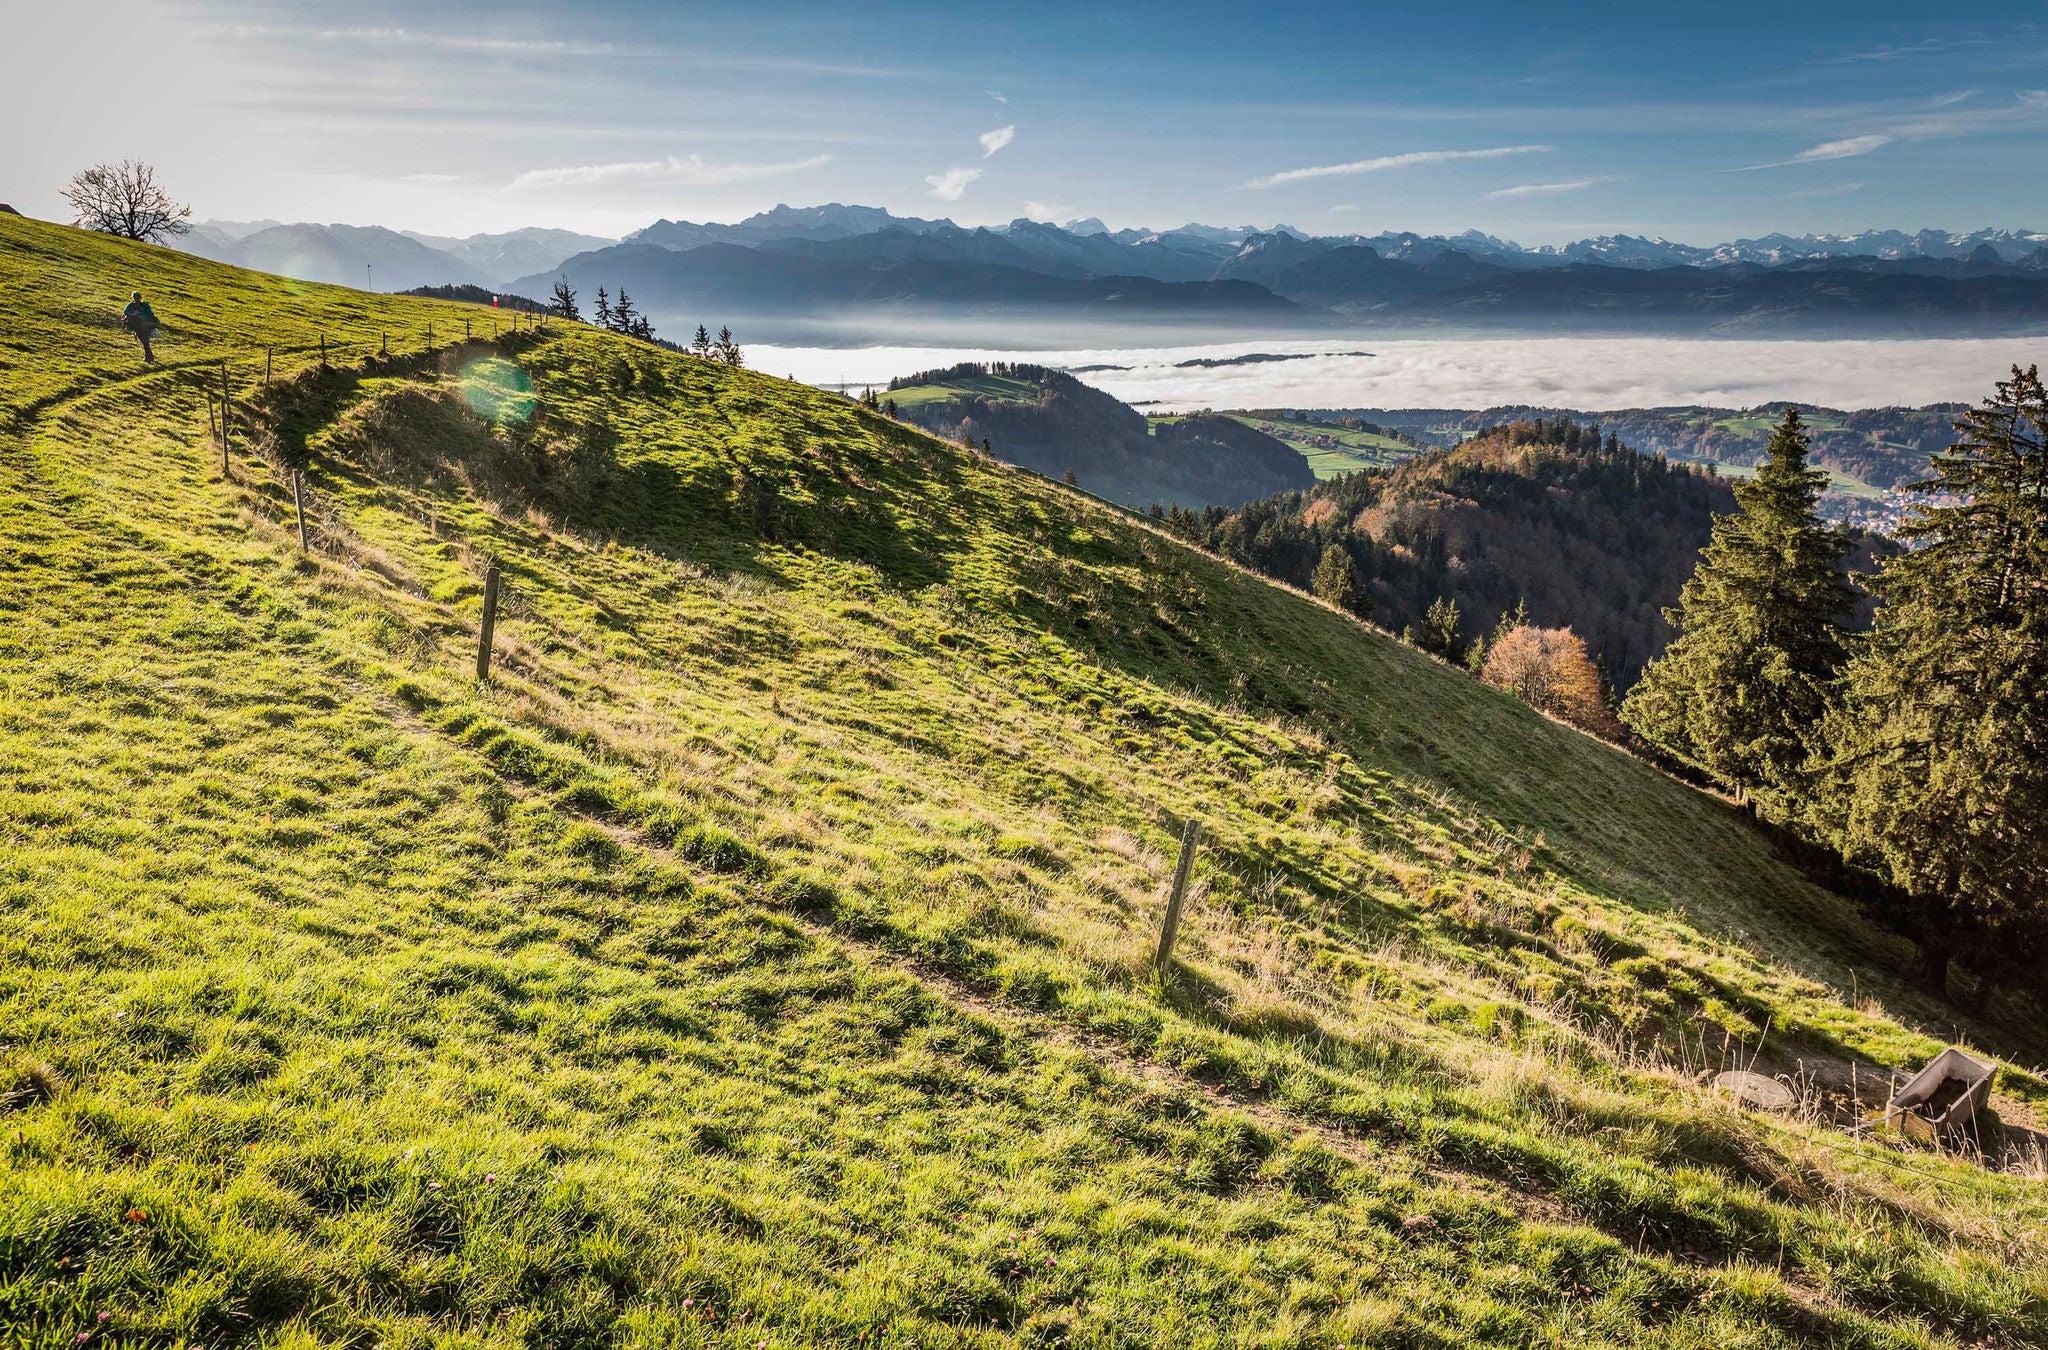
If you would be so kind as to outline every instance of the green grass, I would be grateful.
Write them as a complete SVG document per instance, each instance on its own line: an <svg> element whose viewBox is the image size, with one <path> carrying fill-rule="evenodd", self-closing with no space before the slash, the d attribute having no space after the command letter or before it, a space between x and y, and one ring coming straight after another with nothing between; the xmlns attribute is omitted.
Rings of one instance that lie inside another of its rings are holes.
<svg viewBox="0 0 2048 1350"><path fill-rule="evenodd" d="M0 1344L699 1345L1896 1345L2048 1342L2048 1205L2039 1182L1728 1109L1692 1081L1728 1054L1862 1075L1936 1050L1956 1018L1888 977L1909 953L1782 865L1736 813L1330 610L1171 542L1124 514L799 386L576 328L396 362L358 362L381 341L410 354L477 311L279 281L15 218L1 218L0 527ZM315 553L299 557L285 477L246 443L223 481L200 397L226 356L234 386L309 454ZM1174 978L1145 971L1181 815L1207 835ZM111 314L141 284L171 329L163 369L145 370ZM483 559L507 578L492 683L471 679ZM2048 1087L2008 1066L1997 1106L2032 1120ZM2039 1058L2038 1041L1979 1027L2008 1056ZM309 370L319 331L352 359ZM265 346L288 382L258 393Z"/></svg>
<svg viewBox="0 0 2048 1350"><path fill-rule="evenodd" d="M1821 465L1830 477L1829 491L1836 492L1861 500L1883 500L1886 492L1858 478L1828 466ZM1747 478L1755 473L1757 466L1735 464L1722 461L1704 461L1715 465L1716 471L1724 477L1735 478Z"/></svg>
<svg viewBox="0 0 2048 1350"><path fill-rule="evenodd" d="M919 385L888 391L883 397L895 400L900 409L906 410L927 404L955 402L967 397L979 397L996 402L1037 403L1040 389L1035 381L1020 377L991 374L964 376L940 385Z"/></svg>
<svg viewBox="0 0 2048 1350"><path fill-rule="evenodd" d="M1385 469L1418 453L1413 447L1387 436L1309 419L1281 418L1249 413L1227 413L1236 420L1291 444L1301 452L1320 481L1353 472ZM1153 418L1154 422L1171 419Z"/></svg>
<svg viewBox="0 0 2048 1350"><path fill-rule="evenodd" d="M1320 481L1357 471L1385 469L1417 453L1414 448L1383 435L1305 419L1279 418L1259 414L1234 412L1222 414L1290 444L1301 453ZM1155 425L1179 420L1176 415L1151 415L1147 420Z"/></svg>

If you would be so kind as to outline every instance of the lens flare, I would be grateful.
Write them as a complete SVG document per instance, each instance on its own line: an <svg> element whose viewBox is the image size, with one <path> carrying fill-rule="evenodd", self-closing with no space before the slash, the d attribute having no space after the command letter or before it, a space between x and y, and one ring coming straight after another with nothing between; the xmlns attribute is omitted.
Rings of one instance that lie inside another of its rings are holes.
<svg viewBox="0 0 2048 1350"><path fill-rule="evenodd" d="M516 363L501 357L482 357L465 364L458 377L457 388L471 409L495 424L524 422L533 415L537 402L530 378Z"/></svg>

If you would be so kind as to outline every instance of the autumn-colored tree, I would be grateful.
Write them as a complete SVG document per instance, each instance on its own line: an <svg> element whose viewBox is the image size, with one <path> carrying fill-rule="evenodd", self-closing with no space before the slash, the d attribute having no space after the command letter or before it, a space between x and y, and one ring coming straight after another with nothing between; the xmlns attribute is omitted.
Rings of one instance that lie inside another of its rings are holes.
<svg viewBox="0 0 2048 1350"><path fill-rule="evenodd" d="M1527 703L1594 734L1612 737L1620 732L1619 724L1603 700L1601 678L1582 640L1568 628L1542 628L1526 623L1516 626L1491 645L1481 671L1483 681L1513 693Z"/></svg>

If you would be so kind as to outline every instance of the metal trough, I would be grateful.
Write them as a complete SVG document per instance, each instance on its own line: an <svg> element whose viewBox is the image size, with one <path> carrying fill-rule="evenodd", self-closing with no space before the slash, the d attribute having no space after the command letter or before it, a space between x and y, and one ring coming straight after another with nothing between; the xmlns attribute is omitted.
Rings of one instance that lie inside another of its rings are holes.
<svg viewBox="0 0 2048 1350"><path fill-rule="evenodd" d="M1887 1103L1886 1119L1897 1119L1905 1133L1929 1142L1954 1140L1965 1131L1988 1104L1996 1067L1952 1047L1945 1050L1900 1088Z"/></svg>

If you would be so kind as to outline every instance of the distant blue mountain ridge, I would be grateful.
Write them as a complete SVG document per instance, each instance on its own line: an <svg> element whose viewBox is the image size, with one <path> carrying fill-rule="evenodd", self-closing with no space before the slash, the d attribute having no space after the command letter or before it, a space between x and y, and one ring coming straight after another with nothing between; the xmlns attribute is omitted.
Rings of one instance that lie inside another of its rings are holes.
<svg viewBox="0 0 2048 1350"><path fill-rule="evenodd" d="M621 240L539 228L457 238L347 225L203 222L182 243L191 252L288 276L391 290L455 282L543 299L559 278L581 289L628 287L644 311L673 320L700 314L732 317L970 315L1035 319L1053 315L1313 330L1365 318L1392 326L1748 332L1843 331L1916 334L2036 331L2048 320L2048 233L2030 230L1878 231L1833 235L1770 234L1706 247L1623 233L1534 248L1474 230L1451 236L1398 232L1315 237L1288 226L1110 230L1095 218L1058 224L1019 218L997 228L897 215L878 207L834 203L808 207L781 205L732 224L661 219Z"/></svg>

